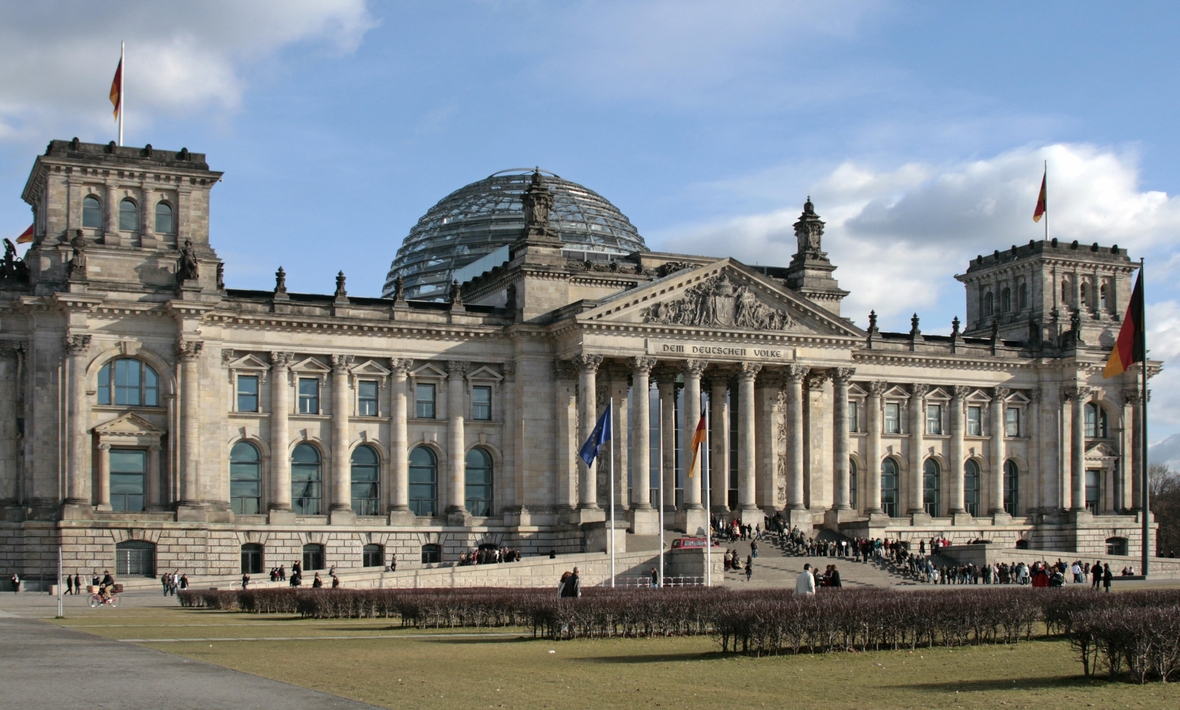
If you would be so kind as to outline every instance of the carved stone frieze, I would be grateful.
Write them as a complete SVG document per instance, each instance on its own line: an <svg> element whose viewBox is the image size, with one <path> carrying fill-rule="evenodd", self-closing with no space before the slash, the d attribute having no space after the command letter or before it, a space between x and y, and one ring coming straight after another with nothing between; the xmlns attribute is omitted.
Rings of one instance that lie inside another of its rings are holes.
<svg viewBox="0 0 1180 710"><path fill-rule="evenodd" d="M760 301L754 291L746 286L735 286L724 272L687 289L684 297L673 301L657 303L640 312L645 322L658 324L715 327L731 327L764 330L785 330L794 326L795 322L785 311L768 306Z"/></svg>

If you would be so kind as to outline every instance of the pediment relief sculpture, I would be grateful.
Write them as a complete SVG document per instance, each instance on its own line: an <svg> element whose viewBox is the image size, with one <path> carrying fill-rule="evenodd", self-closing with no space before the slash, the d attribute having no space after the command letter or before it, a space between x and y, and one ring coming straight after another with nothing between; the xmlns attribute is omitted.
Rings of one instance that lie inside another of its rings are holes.
<svg viewBox="0 0 1180 710"><path fill-rule="evenodd" d="M727 274L721 273L688 289L683 297L677 300L657 303L641 311L644 322L659 324L716 327L731 327L764 330L788 330L797 324L786 311L770 307L763 303L751 289L745 285L737 286L730 281Z"/></svg>

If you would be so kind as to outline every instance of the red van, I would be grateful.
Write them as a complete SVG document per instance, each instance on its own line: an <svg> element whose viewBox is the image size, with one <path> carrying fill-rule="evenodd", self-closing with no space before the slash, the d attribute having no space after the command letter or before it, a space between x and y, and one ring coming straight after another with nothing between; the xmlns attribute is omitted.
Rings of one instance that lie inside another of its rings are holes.
<svg viewBox="0 0 1180 710"><path fill-rule="evenodd" d="M706 545L706 537L682 537L672 541L671 549L679 549L704 548ZM712 546L720 546L716 540L712 540Z"/></svg>

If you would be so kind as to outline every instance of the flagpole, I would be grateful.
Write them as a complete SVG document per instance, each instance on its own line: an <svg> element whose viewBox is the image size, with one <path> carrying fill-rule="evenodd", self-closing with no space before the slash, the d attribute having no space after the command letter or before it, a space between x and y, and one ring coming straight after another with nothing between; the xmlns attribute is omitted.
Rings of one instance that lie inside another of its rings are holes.
<svg viewBox="0 0 1180 710"><path fill-rule="evenodd" d="M706 586L711 588L711 530L712 526L711 507L711 486L707 485L708 481L704 473L705 467L702 462L701 471L701 483L705 489L706 529L706 546L705 550L706 574ZM704 413L705 423L705 438L701 445L703 449L701 453L703 462L704 453L709 452L709 407L706 407ZM711 471L711 457L708 462Z"/></svg>
<svg viewBox="0 0 1180 710"><path fill-rule="evenodd" d="M663 484L664 452L663 442L664 438L663 415L663 398L658 396L658 420L659 424L658 447L658 501L659 505L658 516L659 532L659 585L662 589L664 585L665 556L664 551L664 488ZM649 457L651 452L647 452Z"/></svg>
<svg viewBox="0 0 1180 710"><path fill-rule="evenodd" d="M125 54L125 42L121 42L120 76L118 116L119 114L119 128L118 145L123 146L124 130L124 122L125 82L126 73Z"/></svg>
<svg viewBox="0 0 1180 710"><path fill-rule="evenodd" d="M1143 334L1143 349L1141 365L1141 431L1140 440L1142 507L1142 546L1141 561L1142 573L1146 579L1149 572L1150 546L1150 498L1149 489L1150 477L1149 473L1147 417L1148 401L1148 381L1146 335L1146 319L1144 265L1144 260L1141 256L1139 277L1143 286L1142 330Z"/></svg>
<svg viewBox="0 0 1180 710"><path fill-rule="evenodd" d="M615 477L613 449L618 445L611 432L611 449L609 453L609 472L610 482L609 486L610 508L610 517L609 543L611 578L611 588L615 587L616 570L615 547ZM608 398L608 419L612 429L614 425L613 395Z"/></svg>

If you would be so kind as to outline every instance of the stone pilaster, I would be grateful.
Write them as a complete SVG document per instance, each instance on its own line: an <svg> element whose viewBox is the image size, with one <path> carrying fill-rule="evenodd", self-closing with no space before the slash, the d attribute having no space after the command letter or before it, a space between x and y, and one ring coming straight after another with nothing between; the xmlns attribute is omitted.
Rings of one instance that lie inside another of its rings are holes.
<svg viewBox="0 0 1180 710"><path fill-rule="evenodd" d="M1005 401L1010 392L1009 388L1001 387L995 387L989 412L991 421L990 444L990 456L992 463L992 476L990 482L990 502L991 506L989 513L995 516L1005 515L1004 506L1004 487L1003 483L1004 465L1006 456L1004 436L1004 411Z"/></svg>
<svg viewBox="0 0 1180 710"><path fill-rule="evenodd" d="M911 386L911 397L909 403L910 425L910 453L908 485L909 500L906 512L911 516L924 514L924 499L923 480L924 468L925 396L929 389L929 385L918 383Z"/></svg>
<svg viewBox="0 0 1180 710"><path fill-rule="evenodd" d="M787 510L791 512L792 524L803 521L799 512L805 510L804 493L804 462L805 458L803 412L803 382L810 369L806 366L798 365L789 365L786 370L787 380L787 407L786 424L788 433L787 446Z"/></svg>
<svg viewBox="0 0 1180 710"><path fill-rule="evenodd" d="M179 519L190 520L203 518L202 504L200 500L200 440L201 384L198 364L203 347L203 340L182 340L177 343L176 354L179 364L181 387L181 469L180 473L181 493L177 515Z"/></svg>
<svg viewBox="0 0 1180 710"><path fill-rule="evenodd" d="M464 525L468 523L470 517L465 508L465 423L466 401L466 374L469 368L469 363L462 361L449 361L447 386L448 398L448 454L447 483L445 490L445 511L449 524Z"/></svg>
<svg viewBox="0 0 1180 710"><path fill-rule="evenodd" d="M91 488L91 473L86 466L89 456L89 438L87 434L89 417L85 383L87 355L92 337L87 334L69 334L64 339L69 380L68 387L68 409L67 427L68 433L67 506L88 507L92 505Z"/></svg>
<svg viewBox="0 0 1180 710"><path fill-rule="evenodd" d="M350 368L355 358L351 355L336 355L331 356L331 375L332 403L331 430L332 434L330 520L331 524L351 524L356 521L351 505L351 473L349 449L349 420L351 411L349 391L349 380Z"/></svg>
<svg viewBox="0 0 1180 710"><path fill-rule="evenodd" d="M650 462L650 428L651 424L650 401L650 373L656 362L654 358L636 357L632 363L632 403L634 416L632 421L631 488L630 512L632 532L639 535L649 535L658 534L658 512L653 509L650 498L651 479Z"/></svg>
<svg viewBox="0 0 1180 710"><path fill-rule="evenodd" d="M882 425L882 396L888 386L884 381L868 382L868 393L866 409L867 433L867 459L865 469L865 511L871 515L882 515L881 496L881 473L882 451L881 445Z"/></svg>
<svg viewBox="0 0 1180 710"><path fill-rule="evenodd" d="M271 352L270 356L271 368L270 382L271 392L271 407L269 426L271 457L269 515L271 524L285 524L294 523L291 501L291 477L288 424L290 411L289 397L290 389L289 377L292 354L288 352Z"/></svg>
<svg viewBox="0 0 1180 710"><path fill-rule="evenodd" d="M98 510L105 511L111 511L110 494L110 444L103 443L98 445L97 470L97 483L95 495Z"/></svg>
<svg viewBox="0 0 1180 710"><path fill-rule="evenodd" d="M743 362L737 376L738 386L738 512L744 524L756 517L760 519L762 515L756 504L757 467L755 381L763 366L757 363Z"/></svg>
<svg viewBox="0 0 1180 710"><path fill-rule="evenodd" d="M413 516L409 508L408 455L408 375L413 363L412 359L394 358L391 361L392 374L391 395L391 458L390 467L391 483L389 487L391 492L389 513L391 517L391 522L404 522Z"/></svg>

